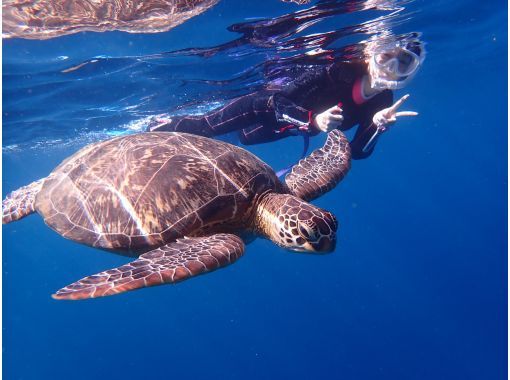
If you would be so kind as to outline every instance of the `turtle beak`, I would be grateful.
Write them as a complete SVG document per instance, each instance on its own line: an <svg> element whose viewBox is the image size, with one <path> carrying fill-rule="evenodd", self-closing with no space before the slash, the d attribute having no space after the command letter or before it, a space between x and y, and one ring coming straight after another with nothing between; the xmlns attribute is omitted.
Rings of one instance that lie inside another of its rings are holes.
<svg viewBox="0 0 510 380"><path fill-rule="evenodd" d="M314 222L311 226L306 223L301 224L298 231L301 237L305 242L302 247L307 251L318 253L328 253L334 251L336 246L336 231L338 227L338 224L336 220L332 215L328 213L329 219L318 218L314 220Z"/></svg>
<svg viewBox="0 0 510 380"><path fill-rule="evenodd" d="M317 242L311 243L310 246L311 246L313 251L319 253L329 253L335 250L336 244L336 238L332 238L324 236Z"/></svg>
<svg viewBox="0 0 510 380"><path fill-rule="evenodd" d="M336 247L336 236L322 236L318 241L310 242L306 242L303 246L304 250L309 252L320 253L329 253L334 251Z"/></svg>

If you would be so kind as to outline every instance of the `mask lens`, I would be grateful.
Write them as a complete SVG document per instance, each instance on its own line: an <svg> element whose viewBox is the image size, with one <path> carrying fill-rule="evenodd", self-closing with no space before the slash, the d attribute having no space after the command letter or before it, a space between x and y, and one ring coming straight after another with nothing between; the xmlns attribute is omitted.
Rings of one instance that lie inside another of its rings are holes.
<svg viewBox="0 0 510 380"><path fill-rule="evenodd" d="M377 63L381 64L379 65L384 65L390 60L395 57L393 55L386 53L382 53L377 56Z"/></svg>
<svg viewBox="0 0 510 380"><path fill-rule="evenodd" d="M398 62L398 71L400 75L409 75L414 72L418 64L418 58L412 53L405 50L401 50L397 56Z"/></svg>

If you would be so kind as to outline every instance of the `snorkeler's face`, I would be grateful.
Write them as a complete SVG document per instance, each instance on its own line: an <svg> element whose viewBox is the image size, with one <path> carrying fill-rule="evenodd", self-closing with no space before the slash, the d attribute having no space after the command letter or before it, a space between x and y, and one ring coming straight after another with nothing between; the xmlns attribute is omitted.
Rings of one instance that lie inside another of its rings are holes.
<svg viewBox="0 0 510 380"><path fill-rule="evenodd" d="M403 88L418 69L420 64L420 59L415 53L404 48L399 47L394 49L377 53L369 60L369 71L371 79L371 87L379 90L390 89L396 89Z"/></svg>
<svg viewBox="0 0 510 380"><path fill-rule="evenodd" d="M405 49L400 48L390 51L379 53L374 56L374 60L376 65L384 74L389 80L397 80L413 74L418 69L419 61L419 57L414 53Z"/></svg>

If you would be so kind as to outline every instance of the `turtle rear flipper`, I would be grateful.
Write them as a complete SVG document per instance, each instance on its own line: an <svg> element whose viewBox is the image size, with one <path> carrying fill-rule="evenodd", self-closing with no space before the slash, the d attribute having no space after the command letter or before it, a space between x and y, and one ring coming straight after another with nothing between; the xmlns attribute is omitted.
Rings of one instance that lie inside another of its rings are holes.
<svg viewBox="0 0 510 380"><path fill-rule="evenodd" d="M57 291L52 297L56 299L62 299L75 300L112 295L141 288L171 283L176 283L197 275L209 272L235 262L244 253L244 243L238 236L229 234L217 234L208 237L188 238L180 239L174 242L148 252L142 255L136 260L125 265L86 277Z"/></svg>
<svg viewBox="0 0 510 380"><path fill-rule="evenodd" d="M35 210L35 197L40 190L45 179L41 179L8 194L2 203L2 223L5 224L18 220L34 212Z"/></svg>
<svg viewBox="0 0 510 380"><path fill-rule="evenodd" d="M304 200L309 201L314 199L333 189L339 181L343 179L350 168L351 151L349 143L345 135L338 130L334 130L329 133L326 141L323 147L316 150L293 166L291 171L285 178L285 182L294 195Z"/></svg>

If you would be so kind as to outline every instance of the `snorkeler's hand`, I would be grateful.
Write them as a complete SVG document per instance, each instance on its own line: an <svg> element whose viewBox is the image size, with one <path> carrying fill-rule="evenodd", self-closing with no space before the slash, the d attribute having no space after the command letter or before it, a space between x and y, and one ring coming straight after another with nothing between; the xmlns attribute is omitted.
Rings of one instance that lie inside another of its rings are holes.
<svg viewBox="0 0 510 380"><path fill-rule="evenodd" d="M342 108L336 105L317 115L314 120L315 121L315 125L320 131L325 132L329 132L340 127L344 119L342 112Z"/></svg>
<svg viewBox="0 0 510 380"><path fill-rule="evenodd" d="M397 109L408 99L409 95L408 93L401 98L395 102L392 106L384 109L376 113L373 117L373 122L377 127L380 131L384 131L391 125L396 122L398 116L417 116L419 113L412 111L403 111L397 112Z"/></svg>

